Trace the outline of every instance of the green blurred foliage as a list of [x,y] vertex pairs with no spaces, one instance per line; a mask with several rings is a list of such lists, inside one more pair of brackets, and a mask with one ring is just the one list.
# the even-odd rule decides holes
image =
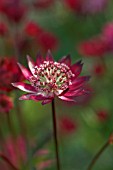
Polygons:
[[[37,22],[40,26],[49,31],[53,33],[58,37],[59,41],[59,46],[57,51],[53,51],[54,59],[57,60],[62,56],[70,53],[72,58],[73,64],[76,60],[83,59],[84,65],[82,73],[83,74],[92,76],[91,80],[89,83],[93,89],[93,96],[89,102],[85,105],[70,105],[57,99],[56,100],[56,106],[57,120],[58,122],[61,116],[69,116],[78,122],[78,127],[76,131],[71,134],[64,135],[59,133],[59,140],[60,152],[61,164],[62,170],[86,170],[89,163],[95,154],[98,150],[105,142],[108,138],[113,129],[113,105],[112,107],[113,99],[113,66],[113,56],[108,54],[103,58],[104,62],[106,63],[107,71],[104,77],[97,78],[92,74],[91,69],[95,61],[98,62],[98,59],[92,58],[86,58],[80,55],[77,49],[78,44],[82,41],[90,38],[100,33],[103,26],[108,22],[112,22],[113,14],[113,4],[112,0],[111,0],[109,5],[107,9],[103,12],[99,14],[92,16],[79,16],[70,11],[59,1],[55,3],[52,7],[44,11],[32,10],[27,17],[30,20]],[[17,90],[15,90],[12,95],[14,99],[15,105],[18,103],[21,107],[23,119],[27,130],[28,139],[35,142],[36,147],[44,139],[47,134],[49,134],[52,129],[51,104],[43,106],[40,103],[32,101],[19,101],[18,98],[23,92],[18,91],[18,97],[16,96]],[[113,148],[111,145],[102,155],[96,164],[94,168],[96,170],[113,170]],[[4,39],[0,37],[0,55],[14,55],[14,48],[5,50],[4,43]],[[100,109],[104,109],[108,110],[108,119],[104,121],[99,121],[96,112],[96,111]],[[16,106],[13,111],[12,119],[13,125],[17,134],[21,132],[20,131],[17,117],[15,115],[16,110]],[[43,147],[49,148],[52,157],[54,158],[54,147],[53,140],[51,139],[46,141]],[[1,123],[3,133],[7,134],[7,127],[6,123]],[[26,64],[26,60],[24,56],[18,60]],[[35,58],[34,55],[36,55],[38,50],[29,53]],[[54,170],[56,168],[53,166],[47,170]]]

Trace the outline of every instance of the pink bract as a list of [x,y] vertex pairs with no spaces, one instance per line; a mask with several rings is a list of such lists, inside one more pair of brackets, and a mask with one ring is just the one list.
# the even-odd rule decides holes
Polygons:
[[83,63],[80,61],[72,65],[71,64],[71,59],[69,55],[65,56],[58,61],[59,62],[54,61],[54,60],[50,51],[48,51],[45,60],[40,53],[37,57],[37,59],[35,63],[28,55],[27,58],[28,62],[29,70],[20,64],[18,64],[25,78],[28,80],[29,84],[22,82],[12,83],[13,86],[18,88],[28,93],[20,97],[20,100],[27,100],[42,101],[42,104],[50,103],[54,98],[56,95],[60,100],[71,101],[76,102],[75,97],[77,97],[87,93],[87,92],[84,88],[84,86],[88,80],[89,80],[90,76],[83,76],[79,77],[80,74],[82,69]]

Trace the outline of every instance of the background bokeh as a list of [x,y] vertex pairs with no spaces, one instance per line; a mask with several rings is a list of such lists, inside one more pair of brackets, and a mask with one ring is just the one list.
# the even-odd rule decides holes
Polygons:
[[[60,151],[61,170],[87,170],[88,165],[95,154],[108,139],[113,129],[113,46],[113,0],[28,0],[1,0],[0,3],[0,148],[3,153],[6,152],[7,156],[13,155],[14,159],[18,159],[14,151],[7,149],[8,141],[11,143],[9,148],[13,145],[10,139],[12,135],[15,140],[18,140],[18,136],[24,138],[24,142],[25,146],[18,144],[19,152],[25,151],[27,156],[23,158],[28,163],[27,166],[23,165],[24,169],[28,170],[41,169],[55,170],[55,158],[54,143],[52,135],[52,126],[51,103],[43,106],[40,102],[28,101],[19,101],[18,98],[24,93],[11,86],[11,82],[23,79],[17,68],[17,61],[27,66],[26,55],[28,54],[35,60],[36,56],[39,51],[45,56],[48,49],[50,49],[53,55],[55,60],[57,60],[66,55],[71,53],[72,64],[81,59],[84,64],[83,66],[82,75],[92,75],[86,89],[90,90],[90,94],[78,99],[77,104],[70,103],[55,99],[57,117],[58,131],[58,135]],[[97,170],[113,170],[113,147],[109,146],[96,163],[94,169]],[[0,170],[6,170],[11,169],[0,159]],[[42,149],[48,153],[40,155],[36,153]],[[39,167],[41,163],[46,167]],[[31,155],[34,153],[35,157]]]

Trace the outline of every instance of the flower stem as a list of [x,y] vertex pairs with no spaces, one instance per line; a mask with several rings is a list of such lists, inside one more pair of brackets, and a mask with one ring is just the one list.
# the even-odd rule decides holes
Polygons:
[[7,121],[10,133],[11,133],[12,137],[15,137],[15,132],[14,128],[12,124],[11,117],[10,118],[11,115],[9,114],[12,114],[8,112],[6,115],[7,119]]
[[12,163],[4,154],[0,153],[0,157],[11,167],[12,167],[13,170],[17,170],[19,169],[12,164]]
[[53,132],[54,138],[55,146],[56,158],[56,162],[57,160],[56,164],[57,162],[57,170],[60,170],[60,165],[59,152],[58,142],[57,133],[57,125],[56,118],[55,107],[55,103],[53,98],[52,103],[52,112],[53,126],[53,130],[54,134]]
[[109,141],[107,141],[97,153],[94,157],[89,165],[87,170],[92,170],[92,169],[99,158],[100,156],[105,150],[109,145]]

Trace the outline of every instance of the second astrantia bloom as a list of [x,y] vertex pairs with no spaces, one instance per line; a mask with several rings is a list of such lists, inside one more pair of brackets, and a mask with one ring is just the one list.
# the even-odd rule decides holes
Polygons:
[[20,97],[20,100],[29,100],[42,101],[42,105],[50,102],[54,99],[55,95],[59,98],[66,101],[71,101],[75,102],[75,98],[82,95],[86,93],[85,89],[84,88],[85,83],[89,80],[90,76],[84,76],[78,77],[81,72],[83,64],[80,61],[72,65],[71,64],[71,60],[69,55],[64,57],[57,62],[55,61],[54,60],[50,52],[48,52],[45,59],[39,54],[37,57],[36,63],[33,62],[31,58],[27,55],[29,70],[20,64],[19,65],[20,68],[23,74],[28,81],[30,83],[28,84],[22,82],[12,83],[14,84],[12,85],[28,93]]

